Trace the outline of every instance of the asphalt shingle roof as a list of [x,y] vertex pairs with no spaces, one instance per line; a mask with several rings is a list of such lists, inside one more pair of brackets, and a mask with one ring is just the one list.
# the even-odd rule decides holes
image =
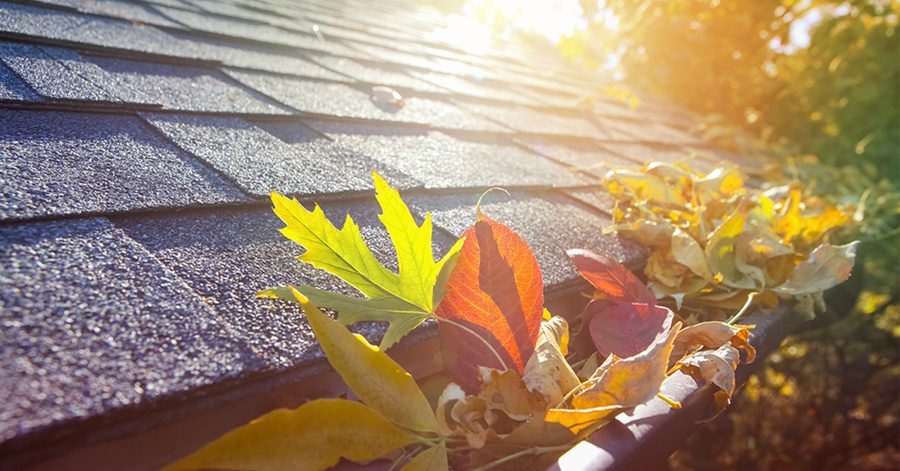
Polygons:
[[[374,205],[370,172],[375,169],[402,192],[419,217],[431,210],[436,225],[435,252],[441,255],[474,219],[476,198],[487,188],[501,185],[512,195],[489,194],[483,211],[522,234],[538,258],[549,297],[579,282],[563,251],[569,248],[592,248],[629,263],[641,263],[642,251],[603,232],[612,203],[598,183],[607,167],[692,157],[707,165],[732,156],[687,134],[686,114],[657,100],[633,109],[598,94],[605,82],[558,59],[552,49],[536,43],[496,39],[476,55],[462,50],[450,34],[445,14],[424,5],[391,0],[372,4],[358,0],[294,2],[286,0],[32,0],[20,3],[0,1],[0,334],[0,462],[15,467],[47,458],[34,450],[54,450],[51,454],[172,423],[171,406],[189,404],[193,415],[248,396],[246,386],[264,377],[290,384],[326,368],[302,312],[284,303],[255,299],[257,290],[282,283],[302,283],[352,293],[343,283],[295,261],[301,249],[276,232],[282,226],[267,207],[271,189],[322,205],[335,222],[352,213],[379,259],[393,268],[397,262]],[[373,98],[372,86],[394,86],[403,95],[403,107],[386,106]],[[356,329],[375,342],[383,333],[383,325],[367,324]],[[405,340],[411,346],[433,334],[427,325]]]

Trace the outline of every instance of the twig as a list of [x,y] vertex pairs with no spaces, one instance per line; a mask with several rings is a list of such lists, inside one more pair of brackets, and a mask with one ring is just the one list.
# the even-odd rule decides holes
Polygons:
[[484,338],[481,335],[462,324],[449,319],[435,316],[436,319],[440,322],[445,322],[455,326],[471,334],[481,341],[497,359],[504,370],[508,370],[510,368],[493,346]]
[[754,299],[759,293],[755,292],[751,292],[748,296],[747,300],[741,310],[730,319],[728,320],[727,324],[732,325],[736,322],[748,311],[751,306]]

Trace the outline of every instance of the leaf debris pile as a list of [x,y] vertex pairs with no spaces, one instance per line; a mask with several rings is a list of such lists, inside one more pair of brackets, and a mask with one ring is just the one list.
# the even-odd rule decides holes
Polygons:
[[811,318],[815,307],[821,307],[821,293],[847,279],[853,266],[857,243],[840,246],[829,244],[830,237],[853,217],[853,207],[838,207],[820,198],[804,196],[804,187],[798,182],[762,190],[749,189],[741,172],[734,168],[719,167],[706,174],[693,171],[689,166],[652,162],[635,171],[613,169],[603,179],[616,202],[613,212],[614,225],[607,229],[638,242],[651,250],[644,272],[656,297],[673,302],[680,312],[693,315],[691,319],[725,319],[742,306],[750,293],[758,293],[757,303],[772,308],[782,299],[798,298],[798,309]]
[[[359,402],[343,399],[317,399],[292,410],[275,410],[225,435],[167,469],[327,469],[344,459],[360,463],[386,458],[403,471],[429,470],[544,469],[572,446],[623,412],[655,399],[677,408],[680,404],[660,393],[669,377],[679,370],[715,385],[719,411],[727,405],[735,388],[734,368],[756,358],[749,340],[752,327],[710,320],[698,324],[656,301],[670,298],[685,306],[712,305],[727,313],[731,301],[753,291],[811,298],[850,275],[854,246],[835,247],[823,242],[834,223],[845,221],[846,211],[801,200],[797,188],[750,195],[736,170],[717,170],[704,177],[681,167],[652,163],[639,172],[614,171],[606,178],[617,200],[615,229],[642,242],[653,250],[645,272],[649,287],[616,260],[585,250],[568,251],[573,264],[596,291],[578,322],[594,344],[591,354],[576,362],[570,347],[569,322],[544,309],[542,272],[526,242],[511,229],[476,210],[476,221],[439,262],[433,259],[431,215],[418,224],[397,191],[373,173],[381,219],[395,247],[400,271],[396,274],[377,261],[350,216],[338,230],[317,206],[310,212],[297,201],[272,192],[274,211],[286,224],[281,233],[306,249],[300,260],[341,278],[358,290],[361,297],[344,296],[303,285],[272,288],[259,295],[300,302],[326,357]],[[410,374],[384,352],[425,320],[437,321],[445,370],[442,393],[429,399]],[[379,348],[345,327],[362,321],[387,321],[388,330]],[[317,308],[317,304],[337,311],[336,321]]]

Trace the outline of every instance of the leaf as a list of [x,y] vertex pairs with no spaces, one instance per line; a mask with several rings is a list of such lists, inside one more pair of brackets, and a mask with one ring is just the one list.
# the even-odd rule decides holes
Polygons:
[[775,288],[774,291],[786,294],[797,295],[812,294],[826,290],[848,279],[854,266],[858,241],[842,246],[835,246],[828,244],[822,244],[815,249],[808,258],[797,266],[787,282]]
[[463,234],[464,241],[456,265],[446,285],[447,293],[434,314],[443,321],[438,324],[446,370],[450,376],[467,390],[477,390],[479,366],[523,372],[526,362],[532,355],[542,319],[543,285],[541,273],[536,260],[524,240],[506,226],[485,216]]
[[364,337],[352,333],[345,327],[328,317],[315,306],[303,298],[302,294],[294,293],[301,303],[323,351],[331,364],[354,393],[364,403],[379,412],[396,425],[410,430],[422,432],[438,432],[438,425],[428,401],[411,376],[386,354],[368,343]]
[[716,400],[717,412],[721,412],[729,403],[735,389],[735,370],[740,360],[738,350],[729,345],[725,345],[714,351],[708,350],[693,353],[679,362],[683,369],[692,375],[697,376],[714,385],[720,389],[720,393],[716,393]]
[[317,305],[328,306],[338,312],[338,319],[344,326],[364,321],[382,321],[390,323],[381,343],[382,348],[387,349],[398,341],[407,333],[433,315],[398,298],[388,297],[361,299],[322,290],[306,285],[298,285],[273,288],[262,291],[257,296],[275,298],[299,302],[293,294],[292,289],[303,294],[311,302]]
[[642,352],[631,357],[615,361],[608,365],[600,366],[605,369],[594,384],[583,392],[573,397],[572,404],[575,409],[591,409],[600,407],[617,406],[624,408],[632,408],[652,398],[657,394],[668,369],[668,359],[681,324],[677,323]]
[[588,250],[572,249],[566,252],[581,275],[602,294],[611,300],[625,302],[637,302],[649,304],[655,304],[656,299],[652,292],[629,270],[622,264],[603,255]]
[[544,410],[547,406],[547,402],[540,394],[529,389],[523,379],[518,373],[512,370],[500,371],[481,367],[482,379],[482,388],[478,395],[484,399],[489,410],[498,411],[516,421],[524,421],[530,418],[535,412]]
[[[287,238],[301,244],[307,251],[298,259],[335,275],[347,282],[369,299],[363,299],[325,292],[303,285],[294,287],[315,302],[336,309],[340,323],[349,324],[364,321],[384,321],[390,323],[381,345],[386,350],[414,328],[433,315],[435,298],[443,294],[443,283],[463,242],[459,240],[438,263],[432,259],[432,218],[428,213],[421,226],[416,224],[414,218],[396,190],[391,188],[378,174],[373,172],[376,196],[382,210],[379,217],[389,234],[397,254],[399,274],[395,274],[377,260],[364,242],[357,224],[348,215],[342,229],[335,228],[318,205],[310,212],[295,199],[289,199],[273,191],[271,195],[275,213],[287,225],[281,231]],[[264,297],[275,297],[293,300],[288,290],[275,288],[259,293]]]
[[593,300],[587,306],[583,315],[583,319],[590,319],[589,328],[592,340],[600,355],[605,356],[611,353],[623,358],[636,355],[643,351],[670,328],[674,317],[672,311],[665,307],[648,304],[628,303],[616,303],[612,304],[604,303],[600,300]]
[[707,262],[706,255],[698,242],[689,234],[677,228],[673,234],[671,244],[671,250],[675,260],[679,263],[687,267],[695,274],[710,282],[715,282],[714,275],[711,271]]
[[450,383],[444,390],[439,398],[436,413],[442,435],[446,437],[463,437],[472,449],[478,449],[484,446],[488,439],[497,439],[497,434],[492,427],[495,422],[496,416],[490,413],[485,398],[478,396],[467,396],[463,390],[456,383]]
[[400,471],[447,471],[449,467],[447,456],[447,451],[445,443],[443,441],[419,453],[408,463]]
[[342,457],[357,462],[367,462],[381,457],[387,453],[416,442],[414,437],[398,428],[372,409],[356,402],[342,399],[319,399],[305,404],[293,410],[281,409],[270,412],[224,435],[188,457],[166,467],[167,470],[223,469],[242,470],[323,470],[334,466]]
[[722,283],[729,287],[741,289],[752,289],[757,286],[748,276],[739,269],[737,260],[738,256],[735,245],[737,237],[742,233],[746,217],[743,210],[739,210],[730,216],[710,234],[706,249],[706,253],[710,269],[714,272],[722,276]]
[[585,409],[549,409],[544,417],[544,421],[552,423],[557,423],[565,427],[573,434],[577,436],[584,436],[595,430],[612,418],[625,408],[617,405]]
[[756,352],[754,347],[749,344],[749,331],[753,326],[732,325],[722,322],[710,321],[696,324],[681,330],[675,340],[671,356],[670,364],[673,364],[686,355],[700,348],[707,349],[717,349],[729,343],[737,349],[746,351],[746,362],[751,363],[755,358]]
[[547,321],[542,322],[535,350],[525,367],[522,378],[529,391],[538,391],[543,395],[549,404],[558,404],[566,394],[580,384],[578,377],[565,359],[569,335],[567,322],[563,318],[556,316]]

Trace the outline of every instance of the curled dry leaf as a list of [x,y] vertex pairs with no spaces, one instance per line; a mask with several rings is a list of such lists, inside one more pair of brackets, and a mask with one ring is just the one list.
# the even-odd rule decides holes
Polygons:
[[489,441],[494,441],[507,435],[522,423],[546,409],[547,403],[539,393],[529,392],[517,372],[510,370],[502,372],[491,369],[482,369],[483,378],[481,391],[476,395],[467,395],[458,384],[452,383],[447,386],[438,400],[437,415],[441,431],[445,436],[465,438],[470,447],[477,449],[482,447]]
[[465,438],[469,446],[476,449],[483,447],[489,438],[496,438],[497,434],[491,428],[496,419],[495,415],[489,413],[486,402],[483,398],[476,396],[467,396],[463,390],[456,383],[451,383],[445,389],[439,398],[436,413],[440,429],[442,435],[448,437],[458,437]]
[[676,337],[670,360],[670,366],[689,354],[701,349],[707,350],[716,349],[728,344],[743,352],[745,364],[753,362],[756,356],[756,350],[749,342],[750,329],[754,326],[734,325],[716,321],[708,321],[699,323],[682,329]]
[[[613,213],[614,225],[608,229],[647,246],[651,252],[644,270],[652,290],[661,299],[670,297],[686,319],[691,315],[712,319],[723,319],[735,306],[716,302],[714,298],[745,299],[749,292],[775,292],[784,297],[796,297],[827,289],[846,279],[852,265],[853,249],[832,250],[826,249],[829,235],[847,222],[853,213],[852,208],[835,206],[820,198],[803,198],[802,185],[796,182],[788,186],[769,189],[764,192],[745,187],[743,178],[735,168],[717,168],[705,175],[686,166],[651,162],[638,171],[610,171],[605,178],[609,191],[616,201]],[[834,255],[834,260],[829,263],[827,255]]]
[[624,408],[632,408],[654,397],[666,376],[670,354],[674,344],[675,338],[682,325],[677,323],[658,337],[655,341],[642,352],[631,357],[614,361],[601,367],[602,371],[591,387],[573,397],[572,404],[575,409],[592,409],[600,407],[617,406]]
[[514,421],[524,421],[528,419],[537,411],[545,409],[548,403],[540,394],[531,390],[517,372],[509,370],[501,372],[496,370],[482,368],[482,388],[478,396],[484,398],[490,410],[501,412]]
[[858,242],[854,242],[843,246],[835,246],[828,244],[822,244],[815,249],[810,256],[796,267],[787,282],[776,288],[777,292],[795,295],[811,294],[826,290],[848,279],[853,269]]
[[681,368],[691,374],[699,377],[719,388],[716,397],[717,412],[721,412],[729,403],[735,389],[735,370],[740,362],[740,355],[736,348],[729,345],[724,345],[715,350],[706,350],[693,353],[679,361]]
[[568,347],[568,324],[563,318],[556,316],[547,321],[542,322],[540,331],[534,353],[527,363],[522,379],[529,391],[536,391],[542,394],[549,404],[558,404],[566,394],[580,384],[579,379],[565,357]]

